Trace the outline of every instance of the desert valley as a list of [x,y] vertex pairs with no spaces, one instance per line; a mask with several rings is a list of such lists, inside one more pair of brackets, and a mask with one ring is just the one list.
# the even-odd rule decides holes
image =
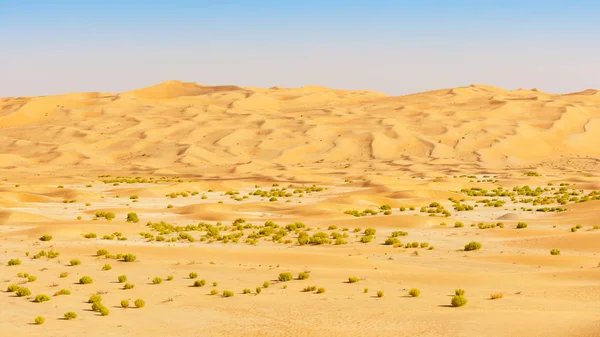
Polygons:
[[53,96],[0,98],[0,336],[397,336],[600,336],[600,92],[594,90],[554,95],[534,89],[509,90],[480,84],[397,97],[366,90],[337,90],[319,86],[265,88],[203,85],[189,82],[171,81],[123,93],[72,93]]

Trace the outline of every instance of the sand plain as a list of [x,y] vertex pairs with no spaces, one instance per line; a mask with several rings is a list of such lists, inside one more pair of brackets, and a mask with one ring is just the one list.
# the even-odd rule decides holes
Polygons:
[[[0,98],[0,332],[5,336],[413,336],[599,336],[600,327],[600,92],[592,90],[568,94],[552,94],[533,89],[508,90],[479,84],[393,98],[378,92],[338,90],[315,86],[296,88],[246,88],[170,81],[125,93],[79,93],[42,97]],[[100,292],[109,316],[92,310],[87,298]],[[462,307],[449,306],[456,289],[464,289],[468,303]],[[32,294],[19,297],[6,289],[13,284],[30,290]],[[125,274],[134,288],[125,291],[117,276]],[[464,251],[466,243],[481,242],[481,250]],[[291,272],[295,280],[283,282],[277,279],[282,272]],[[119,253],[136,255],[136,262],[124,262]],[[35,296],[47,294],[51,300],[35,304]],[[79,315],[74,321],[62,319],[69,310]],[[78,284],[82,276],[91,276],[93,284]],[[139,222],[127,222],[128,212],[137,214]],[[132,307],[138,297],[145,300],[144,308]],[[34,258],[42,250],[60,255]],[[323,293],[302,290],[311,286],[326,289]],[[417,298],[407,294],[412,287],[421,290]],[[45,318],[44,325],[33,324],[37,315]],[[309,279],[296,280],[301,272],[309,272]],[[129,300],[132,308],[121,308],[121,300]],[[10,259],[20,259],[21,265],[8,266]],[[193,287],[195,280],[206,280],[205,286]],[[224,289],[234,292],[234,297],[222,297]],[[111,221],[101,216],[109,212],[116,216]],[[63,288],[72,294],[54,296]],[[18,273],[35,275],[32,282]],[[97,255],[104,248],[111,256]],[[82,264],[70,266],[74,258]],[[349,284],[349,276],[360,280]],[[500,292],[503,298],[489,299]]]

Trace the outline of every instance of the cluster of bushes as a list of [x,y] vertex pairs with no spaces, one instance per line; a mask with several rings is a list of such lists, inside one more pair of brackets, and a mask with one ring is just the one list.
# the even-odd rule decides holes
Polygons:
[[115,218],[116,216],[113,212],[109,212],[99,211],[95,213],[95,217],[98,218],[104,218],[107,220],[111,220]]

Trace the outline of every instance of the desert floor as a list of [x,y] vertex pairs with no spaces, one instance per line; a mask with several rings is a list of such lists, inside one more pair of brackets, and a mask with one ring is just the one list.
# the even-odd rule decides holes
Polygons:
[[[229,86],[212,87],[173,81],[121,94],[91,93],[0,99],[0,336],[581,336],[600,335],[600,99],[597,90],[558,96],[533,90],[507,90],[485,86],[472,86],[397,97],[366,91],[343,91],[319,87],[259,89]],[[450,305],[456,289],[464,289],[468,304],[458,308]],[[93,310],[88,298],[99,293],[107,316]],[[30,289],[22,297],[8,287]],[[480,249],[465,250],[469,242],[481,243]],[[292,273],[293,280],[280,281],[280,273]],[[135,254],[135,262],[125,262],[122,254]],[[76,312],[77,319],[64,320],[65,312]],[[39,294],[48,295],[49,301],[35,303]],[[93,278],[92,284],[79,283],[84,275]],[[144,308],[135,308],[135,299],[144,299]],[[417,298],[408,294],[414,287],[421,291]],[[46,319],[42,326],[33,322],[39,315]],[[129,300],[130,308],[121,308],[121,300]],[[233,291],[233,297],[223,297],[223,291]],[[136,285],[133,289],[123,289],[125,283]]]

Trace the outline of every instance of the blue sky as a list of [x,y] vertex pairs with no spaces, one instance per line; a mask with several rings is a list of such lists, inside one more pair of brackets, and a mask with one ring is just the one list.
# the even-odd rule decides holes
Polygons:
[[177,79],[207,84],[229,84],[270,87],[275,85],[293,87],[314,84],[346,89],[372,89],[396,95],[441,88],[483,83],[512,89],[536,87],[551,92],[567,92],[600,87],[600,1],[311,1],[112,1],[22,1],[0,0],[0,96],[44,95],[78,91],[122,91],[154,84],[169,79]]

